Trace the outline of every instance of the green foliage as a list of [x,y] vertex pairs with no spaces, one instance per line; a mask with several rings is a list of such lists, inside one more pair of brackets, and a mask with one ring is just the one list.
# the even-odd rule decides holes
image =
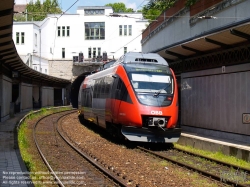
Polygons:
[[27,148],[29,146],[25,135],[26,131],[25,132],[27,125],[27,123],[25,122],[23,122],[18,132],[18,142],[19,146],[21,146],[23,148]]
[[47,15],[48,14],[58,14],[62,13],[62,11],[59,7],[58,1],[56,0],[47,0],[42,3],[44,4],[41,4],[40,0],[37,0],[34,5],[33,1],[30,1],[26,8],[27,8],[28,16],[28,21],[42,21]]
[[160,15],[162,11],[155,9],[147,9],[143,7],[142,11],[143,17],[149,20],[149,21],[156,20],[156,18]]
[[151,20],[155,20],[162,12],[163,11],[168,8],[172,7],[177,0],[153,0],[148,3],[148,4],[143,7],[142,11],[144,18]]
[[195,4],[198,0],[187,0],[185,5],[188,7],[189,7]]
[[126,5],[123,3],[108,3],[110,4],[106,4],[105,6],[109,6],[112,7],[115,13],[129,12],[133,12],[135,11],[131,8],[126,8]]
[[224,155],[223,153],[219,151],[220,152],[212,152],[199,149],[194,148],[190,146],[185,146],[175,143],[174,142],[174,147],[178,149],[193,153],[198,154],[209,157],[210,158],[215,159],[226,162],[226,163],[233,164],[237,166],[245,168],[250,169],[250,162],[240,159],[237,158],[233,156]]
[[[167,9],[167,8],[171,8],[178,0],[151,0],[148,4],[143,7],[142,11],[144,18],[151,20],[151,21],[156,19],[162,12],[163,11]],[[189,7],[195,4],[198,0],[186,0],[185,6]]]

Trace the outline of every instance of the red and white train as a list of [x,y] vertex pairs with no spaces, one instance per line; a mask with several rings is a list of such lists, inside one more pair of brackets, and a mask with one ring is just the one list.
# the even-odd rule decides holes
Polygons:
[[111,67],[87,76],[80,86],[78,102],[78,108],[80,113],[80,117],[104,128],[114,136],[123,137],[131,141],[150,142],[175,142],[179,139],[181,132],[181,128],[176,128],[178,117],[178,96],[176,79],[174,73],[169,67],[167,62],[160,56],[154,53],[149,53],[129,52],[118,59]]

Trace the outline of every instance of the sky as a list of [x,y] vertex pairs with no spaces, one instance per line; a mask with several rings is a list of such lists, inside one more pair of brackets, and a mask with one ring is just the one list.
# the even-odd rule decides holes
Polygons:
[[[123,1],[117,0],[58,0],[58,2],[62,10],[63,11],[67,11],[65,10],[70,9],[66,12],[72,14],[76,13],[77,7],[80,6],[104,6],[105,4],[112,3],[121,2],[125,4],[127,8],[131,8],[135,10],[139,10],[143,8],[141,7],[149,2],[149,0],[121,0]],[[15,4],[28,4],[31,0],[15,0]],[[43,2],[43,0],[40,0],[40,2]],[[74,6],[71,5],[75,4],[74,5]],[[72,7],[72,8],[69,7],[73,6]],[[36,0],[33,0],[34,1]]]

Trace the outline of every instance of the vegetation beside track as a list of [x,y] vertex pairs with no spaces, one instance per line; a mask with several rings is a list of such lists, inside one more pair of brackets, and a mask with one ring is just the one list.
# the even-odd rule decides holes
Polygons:
[[[26,117],[19,126],[18,129],[18,144],[22,158],[27,168],[27,169],[30,173],[30,177],[37,180],[43,177],[38,173],[41,172],[49,172],[39,155],[36,148],[33,137],[33,129],[36,122],[41,118],[50,114],[51,114],[72,109],[73,108],[67,107],[59,107],[57,108],[42,108],[41,110],[37,111],[30,111],[26,116]],[[43,185],[37,184],[33,184],[37,187],[39,187]]]
[[221,152],[212,152],[199,149],[194,148],[190,146],[185,146],[175,143],[174,142],[174,147],[180,150],[186,151],[192,153],[213,159],[217,160],[230,164],[237,166],[241,168],[245,168],[249,170],[250,170],[250,162],[244,161],[246,160],[239,159],[233,156],[229,156],[224,154]]

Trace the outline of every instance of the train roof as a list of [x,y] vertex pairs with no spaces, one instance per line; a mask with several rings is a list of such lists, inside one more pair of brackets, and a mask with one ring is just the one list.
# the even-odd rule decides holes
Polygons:
[[150,53],[132,52],[128,52],[119,58],[114,64],[115,65],[122,63],[124,64],[131,63],[138,63],[149,64],[164,65],[168,66],[168,65],[167,61],[158,54],[156,53]]

